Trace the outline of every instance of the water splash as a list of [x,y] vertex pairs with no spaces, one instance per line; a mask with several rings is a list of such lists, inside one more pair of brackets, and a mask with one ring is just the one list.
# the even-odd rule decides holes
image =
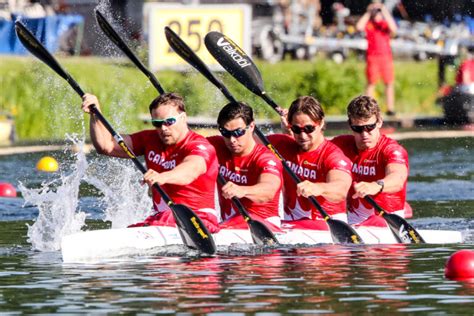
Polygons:
[[108,157],[105,159],[96,159],[92,162],[84,180],[98,189],[104,195],[99,199],[105,207],[104,213],[105,219],[112,223],[112,228],[123,228],[133,223],[141,221],[151,213],[152,209],[152,202],[148,192],[148,187],[140,185],[143,176],[133,167],[132,163],[127,163],[122,159],[116,159]]
[[76,136],[68,136],[69,139],[78,146],[79,150],[75,155],[76,161],[72,168],[72,172],[66,176],[60,170],[60,178],[47,182],[43,182],[40,189],[28,189],[20,182],[19,187],[25,200],[25,204],[37,205],[40,214],[32,226],[28,225],[27,239],[32,245],[33,249],[41,251],[50,251],[59,250],[62,236],[78,232],[85,223],[86,214],[81,211],[76,211],[78,208],[79,185],[88,167],[88,165],[84,151],[84,140],[78,140]]

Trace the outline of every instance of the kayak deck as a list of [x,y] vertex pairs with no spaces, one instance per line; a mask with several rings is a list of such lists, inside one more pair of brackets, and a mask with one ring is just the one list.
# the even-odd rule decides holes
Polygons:
[[[72,262],[89,261],[151,253],[159,247],[183,244],[178,231],[175,227],[157,226],[97,230],[75,233],[62,238],[61,249],[64,262]],[[309,245],[333,243],[330,232],[326,230],[289,229],[275,234],[280,243],[284,245],[293,245],[300,244]],[[233,229],[224,229],[213,235],[217,246],[228,246],[234,244],[254,244],[249,230]],[[356,230],[366,244],[393,244],[397,243],[390,230],[384,227],[360,227]],[[438,244],[460,243],[464,240],[462,233],[458,231],[440,230],[417,230],[427,243]]]

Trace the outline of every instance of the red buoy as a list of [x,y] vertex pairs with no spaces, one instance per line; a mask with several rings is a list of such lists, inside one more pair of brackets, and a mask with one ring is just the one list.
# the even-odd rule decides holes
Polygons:
[[16,189],[15,188],[12,184],[4,182],[0,182],[0,197],[16,197],[17,195]]
[[456,252],[450,256],[446,263],[445,268],[445,277],[454,280],[465,280],[474,279],[474,251],[465,249]]

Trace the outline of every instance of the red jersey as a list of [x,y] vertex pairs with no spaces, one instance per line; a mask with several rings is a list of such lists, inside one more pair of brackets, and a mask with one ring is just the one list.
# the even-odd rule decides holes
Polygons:
[[[351,174],[351,162],[342,152],[338,147],[326,140],[315,150],[307,152],[300,151],[296,142],[291,136],[280,134],[268,135],[269,140],[283,157],[288,165],[302,181],[307,180],[316,183],[322,183],[326,182],[328,172],[332,170],[338,170]],[[296,220],[304,218],[317,219],[321,219],[320,213],[311,203],[308,199],[302,196],[298,197],[296,193],[296,184],[292,178],[285,172],[284,179],[285,184],[283,193],[284,199],[285,220]],[[346,202],[333,203],[327,200],[322,196],[317,196],[316,198],[326,212],[330,215],[346,212]]]
[[469,73],[469,80],[464,84],[469,84],[474,83],[474,59],[468,59],[463,62],[460,66],[456,75],[456,84],[463,84],[463,74],[467,72]]
[[[331,141],[343,150],[344,154],[353,162],[352,171],[353,181],[358,182],[371,182],[385,178],[385,170],[387,165],[393,163],[402,164],[409,168],[408,155],[404,148],[394,140],[383,135],[381,135],[379,140],[374,148],[368,149],[361,152],[358,152],[353,135],[340,135]],[[402,211],[405,206],[407,181],[406,180],[401,191],[394,193],[387,193],[383,192],[378,194],[373,197],[376,202],[383,208],[389,212]],[[348,217],[350,223],[352,218],[356,218],[364,220],[374,213],[374,208],[364,199],[352,199],[354,190],[352,186],[348,194],[348,208],[349,212]]]
[[[190,130],[183,140],[176,144],[171,146],[164,145],[155,130],[145,130],[131,135],[134,153],[137,155],[144,155],[147,167],[158,172],[165,172],[173,169],[183,161],[188,156],[195,155],[204,158],[208,170],[188,185],[183,185],[165,184],[162,187],[174,202],[186,205],[195,211],[201,209],[208,208],[215,209],[214,197],[217,174],[217,163],[216,154],[213,146],[202,136]],[[157,212],[162,212],[169,209],[157,191],[153,189],[153,195],[154,207]]]
[[[282,164],[266,147],[260,144],[256,144],[251,153],[245,156],[233,156],[226,146],[222,136],[213,136],[208,138],[209,142],[215,147],[218,159],[219,167],[219,172],[226,180],[242,186],[251,186],[257,184],[260,174],[267,173],[275,175],[281,179],[282,177]],[[280,186],[272,200],[264,203],[257,203],[245,198],[241,198],[241,202],[249,213],[257,215],[264,219],[271,217],[279,216],[278,211],[281,182]],[[221,214],[223,220],[229,219],[238,213],[235,209],[230,199],[224,199],[219,193],[219,200],[221,208]],[[220,194],[221,186],[218,186]]]
[[390,38],[391,32],[389,27],[387,21],[383,20],[377,22],[369,20],[365,28],[367,43],[367,50],[366,55],[369,56],[377,55],[380,56],[387,56],[391,57],[392,54],[390,44]]

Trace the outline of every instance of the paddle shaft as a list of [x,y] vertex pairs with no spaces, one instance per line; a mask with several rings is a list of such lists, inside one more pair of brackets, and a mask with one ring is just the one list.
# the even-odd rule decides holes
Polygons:
[[147,77],[160,94],[162,94],[165,92],[161,85],[153,73],[149,71],[130,49],[123,40],[113,28],[99,10],[95,10],[97,22],[102,30],[113,43],[122,50],[122,51]]

